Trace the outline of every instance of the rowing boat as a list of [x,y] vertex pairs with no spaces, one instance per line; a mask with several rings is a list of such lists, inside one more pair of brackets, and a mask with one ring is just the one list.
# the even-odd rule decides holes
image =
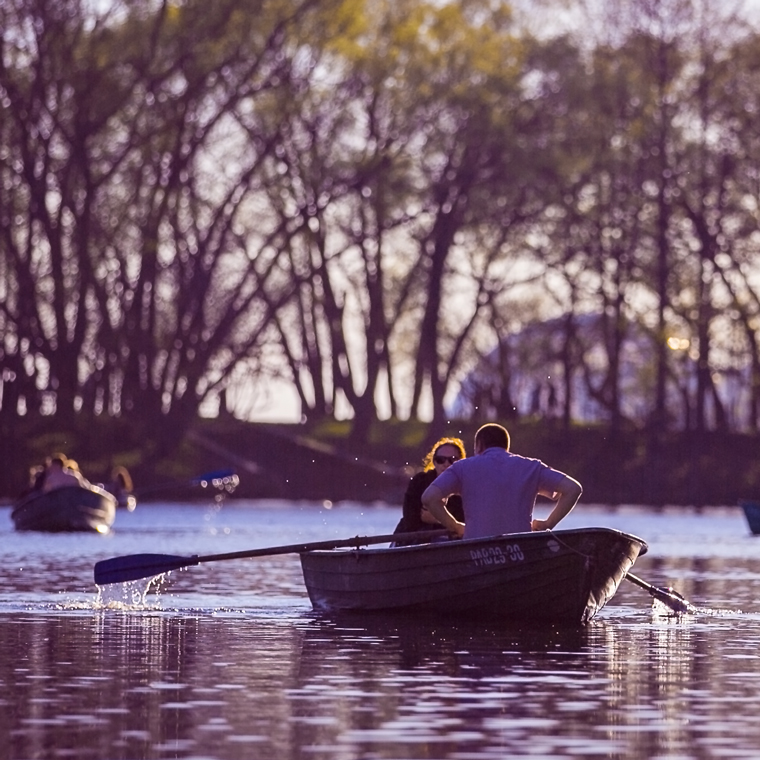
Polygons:
[[33,491],[18,501],[12,510],[11,518],[17,531],[68,532],[87,531],[105,534],[109,532],[115,519],[117,502],[115,497],[103,489],[95,486],[88,487],[66,486],[45,492]]
[[760,535],[760,502],[749,500],[740,500],[739,504],[742,508],[751,532],[755,535]]
[[313,607],[320,612],[431,614],[464,619],[490,619],[508,623],[559,623],[582,624],[591,621],[610,599],[637,558],[647,550],[647,544],[638,537],[608,528],[586,528],[513,534],[477,539],[445,541],[405,547],[313,551],[301,553],[300,558],[306,588]]

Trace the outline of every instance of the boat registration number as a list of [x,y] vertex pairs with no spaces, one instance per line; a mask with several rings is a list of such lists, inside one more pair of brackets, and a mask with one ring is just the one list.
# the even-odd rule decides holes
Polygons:
[[524,560],[524,555],[519,545],[506,545],[502,547],[489,547],[481,549],[475,549],[470,551],[471,558],[476,566],[482,566],[498,564],[505,564],[508,562],[519,562]]

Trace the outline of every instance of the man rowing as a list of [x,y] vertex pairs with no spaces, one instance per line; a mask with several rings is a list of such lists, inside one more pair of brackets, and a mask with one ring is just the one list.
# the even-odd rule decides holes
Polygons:
[[[475,456],[457,461],[434,480],[422,495],[422,503],[441,524],[452,533],[468,539],[511,533],[551,530],[572,510],[582,493],[582,486],[578,481],[536,459],[527,458],[510,452],[510,438],[507,429],[493,422],[482,426],[476,433],[474,441]],[[533,519],[533,510],[538,494],[557,502],[547,519]],[[446,507],[445,500],[452,494],[460,494],[464,503],[465,523],[456,520]]]

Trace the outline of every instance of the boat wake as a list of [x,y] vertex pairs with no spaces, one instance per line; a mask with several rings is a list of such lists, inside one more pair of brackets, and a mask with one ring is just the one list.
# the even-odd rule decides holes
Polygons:
[[663,617],[680,619],[695,616],[728,617],[733,616],[745,616],[747,613],[739,609],[729,609],[702,607],[689,603],[686,609],[680,611],[676,611],[666,604],[654,598],[652,605],[652,612],[657,617]]

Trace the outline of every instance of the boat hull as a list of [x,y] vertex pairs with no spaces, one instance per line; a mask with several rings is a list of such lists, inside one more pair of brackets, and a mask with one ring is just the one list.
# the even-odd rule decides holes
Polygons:
[[116,500],[113,495],[99,488],[86,488],[74,486],[60,488],[47,492],[36,492],[28,495],[17,503],[11,513],[11,517],[17,531],[69,532],[89,532],[108,533],[115,519],[116,511]]
[[469,619],[492,619],[513,623],[536,622],[583,624],[592,620],[614,594],[627,571],[646,549],[646,543],[640,538],[605,527],[551,532],[546,531],[394,548],[307,552],[300,555],[305,584],[313,607],[322,612],[380,612],[432,614]]
[[748,500],[741,500],[739,503],[742,508],[751,532],[755,535],[760,535],[760,502]]

